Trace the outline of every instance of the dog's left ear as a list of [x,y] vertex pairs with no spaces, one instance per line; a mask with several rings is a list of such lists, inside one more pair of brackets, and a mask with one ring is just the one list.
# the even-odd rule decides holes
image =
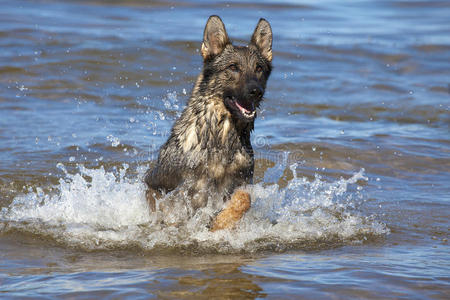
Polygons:
[[270,62],[272,61],[272,30],[269,22],[262,18],[261,18],[258,23],[253,34],[250,42],[257,46],[264,58]]

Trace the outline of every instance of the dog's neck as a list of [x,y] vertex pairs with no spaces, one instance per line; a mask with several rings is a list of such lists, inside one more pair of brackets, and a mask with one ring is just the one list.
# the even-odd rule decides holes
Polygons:
[[199,88],[202,79],[202,75],[200,75],[195,85],[187,107],[175,124],[174,129],[180,138],[180,142],[185,152],[198,148],[204,148],[208,145],[221,149],[237,150],[243,147],[247,149],[251,149],[250,138],[250,134],[254,126],[254,122],[245,122],[233,116],[225,106],[221,97],[216,95],[206,95]]

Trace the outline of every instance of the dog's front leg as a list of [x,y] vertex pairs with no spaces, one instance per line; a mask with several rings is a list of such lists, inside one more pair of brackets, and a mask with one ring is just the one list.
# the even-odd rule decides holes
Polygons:
[[210,231],[215,231],[223,229],[229,229],[234,227],[238,221],[242,218],[245,213],[250,207],[251,203],[250,196],[248,193],[241,190],[236,190],[233,194],[228,202],[227,206],[217,215],[212,227]]
[[148,188],[146,192],[146,197],[149,207],[152,212],[155,212],[156,210],[156,198],[160,198],[161,197],[161,193],[158,191],[151,188]]

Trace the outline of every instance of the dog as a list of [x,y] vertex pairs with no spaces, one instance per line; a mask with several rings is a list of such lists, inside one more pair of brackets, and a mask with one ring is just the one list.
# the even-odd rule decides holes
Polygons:
[[204,30],[201,52],[203,59],[203,69],[197,79],[186,107],[173,126],[169,138],[161,148],[155,165],[146,172],[144,179],[147,186],[146,197],[151,211],[168,209],[163,200],[156,208],[156,199],[189,181],[188,193],[193,211],[206,206],[208,202],[208,195],[214,193],[220,196],[218,201],[228,202],[223,210],[218,213],[210,229],[214,231],[224,229],[233,228],[251,206],[250,194],[237,188],[253,183],[254,156],[250,138],[256,116],[256,111],[263,99],[267,81],[272,69],[272,30],[269,22],[261,18],[254,31],[249,44],[245,46],[234,46],[229,39],[224,25],[220,17],[214,15],[209,17]]

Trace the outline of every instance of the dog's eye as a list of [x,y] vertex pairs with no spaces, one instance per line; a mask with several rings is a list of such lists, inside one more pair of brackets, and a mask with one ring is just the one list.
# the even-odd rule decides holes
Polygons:
[[232,64],[228,67],[231,71],[236,72],[240,71],[239,70],[238,66],[236,64]]
[[258,65],[256,68],[256,72],[259,73],[261,73],[263,71],[262,67]]

